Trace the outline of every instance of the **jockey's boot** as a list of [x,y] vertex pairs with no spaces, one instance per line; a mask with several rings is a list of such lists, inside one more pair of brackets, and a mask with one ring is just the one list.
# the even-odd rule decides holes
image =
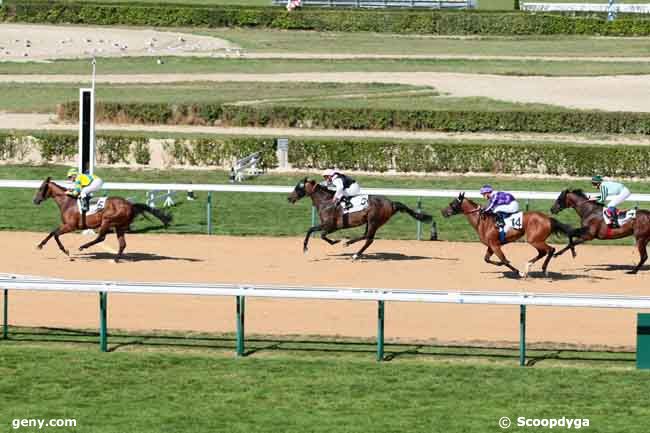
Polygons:
[[610,218],[610,222],[609,226],[612,228],[619,228],[620,226],[618,223],[618,213],[616,208],[611,207],[607,209],[608,217]]
[[341,200],[342,207],[346,210],[348,210],[352,208],[353,206],[350,200],[350,197],[343,197]]
[[82,212],[87,212],[89,211],[90,203],[90,196],[84,196],[86,197],[82,197],[81,200]]
[[502,212],[498,212],[496,213],[495,214],[495,221],[497,228],[502,232],[505,227],[505,223],[504,218],[505,220],[505,214]]

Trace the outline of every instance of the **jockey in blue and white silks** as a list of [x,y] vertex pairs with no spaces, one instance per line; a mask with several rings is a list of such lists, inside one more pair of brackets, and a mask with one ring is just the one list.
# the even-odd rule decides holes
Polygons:
[[480,193],[488,202],[487,206],[481,210],[485,213],[494,213],[496,216],[496,223],[498,228],[503,228],[505,224],[504,219],[508,216],[519,211],[519,205],[514,196],[510,193],[497,191],[496,193],[490,185],[485,185],[480,189]]

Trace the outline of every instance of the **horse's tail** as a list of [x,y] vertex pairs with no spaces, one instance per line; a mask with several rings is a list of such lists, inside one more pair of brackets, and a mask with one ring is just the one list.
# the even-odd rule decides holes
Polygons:
[[433,219],[431,215],[417,211],[415,211],[407,206],[400,202],[393,202],[394,213],[399,212],[405,212],[415,219],[422,222],[428,223],[432,223]]
[[141,203],[133,203],[134,214],[134,218],[140,215],[146,216],[148,214],[152,215],[161,221],[166,229],[172,221],[172,215],[168,213]]
[[551,232],[555,234],[562,234],[570,238],[582,236],[588,228],[582,227],[576,229],[571,226],[567,224],[562,223],[554,218],[550,218],[551,224]]

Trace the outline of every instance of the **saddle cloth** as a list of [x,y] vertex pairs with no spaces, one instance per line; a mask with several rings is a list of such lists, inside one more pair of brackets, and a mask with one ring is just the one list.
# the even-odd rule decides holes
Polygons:
[[[636,208],[625,211],[619,211],[617,215],[618,220],[618,224],[621,226],[626,223],[636,218],[636,213],[637,209]],[[610,225],[611,219],[607,215],[607,214],[605,209],[602,214],[606,224]]]
[[504,219],[505,224],[504,231],[507,232],[511,229],[521,230],[523,227],[523,212],[522,211],[515,213]]
[[343,213],[346,214],[358,212],[366,210],[369,206],[368,195],[359,195],[348,198],[350,202],[352,206],[346,210],[345,204],[343,204]]
[[[91,204],[88,211],[86,212],[86,216],[88,216],[99,212],[103,210],[105,206],[105,203],[108,197],[102,197],[98,199],[97,199],[96,203],[91,203]],[[77,201],[78,208],[80,213],[82,213],[82,210],[81,212],[82,207],[81,198],[78,198]]]

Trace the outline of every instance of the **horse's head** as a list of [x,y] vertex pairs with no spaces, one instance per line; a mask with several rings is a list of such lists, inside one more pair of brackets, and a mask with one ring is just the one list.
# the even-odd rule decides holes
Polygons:
[[564,189],[560,194],[556,200],[551,208],[551,213],[556,214],[557,214],[561,211],[569,207],[569,205],[567,202],[567,198],[569,191],[568,189]]
[[441,210],[442,215],[446,218],[450,217],[454,215],[463,213],[462,205],[465,198],[465,193],[463,192],[456,198],[450,203],[448,207]]
[[313,180],[309,179],[306,177],[298,183],[286,199],[293,204],[304,197],[312,194],[318,184]]
[[43,182],[37,191],[33,199],[33,204],[38,205],[51,196],[50,187],[51,177],[47,177]]

